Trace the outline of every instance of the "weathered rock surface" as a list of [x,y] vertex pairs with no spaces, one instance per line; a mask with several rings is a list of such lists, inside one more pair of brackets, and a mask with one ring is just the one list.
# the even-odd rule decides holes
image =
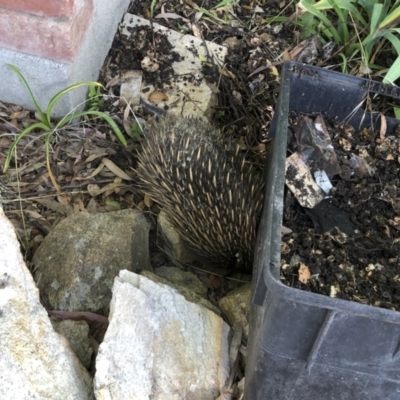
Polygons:
[[93,399],[92,380],[88,373],[81,365],[64,338],[56,333],[53,329],[49,319],[47,313],[40,303],[37,289],[30,273],[24,263],[13,228],[0,207],[0,375],[1,379],[0,388],[0,399],[4,400],[23,399],[82,400]]
[[221,314],[219,308],[214,305],[208,300],[202,296],[199,295],[190,289],[180,284],[175,283],[165,278],[155,274],[149,271],[142,271],[141,274],[142,275],[156,283],[157,283],[169,286],[174,289],[178,291],[187,301],[194,303],[206,308],[211,311],[220,316]]
[[192,262],[199,258],[199,256],[189,249],[182,239],[182,238],[171,223],[167,220],[165,212],[161,210],[157,218],[157,228],[158,232],[162,237],[165,244],[164,250],[169,251],[171,256],[183,264]]
[[154,271],[156,275],[160,276],[164,278],[168,281],[176,285],[180,286],[189,290],[203,298],[207,299],[207,292],[208,290],[206,286],[196,275],[189,271],[182,270],[181,268],[175,267],[159,267]]
[[140,269],[150,269],[149,252],[148,247],[149,225],[141,212],[134,210],[124,210],[101,214],[76,213],[68,217],[57,225],[45,239],[36,252],[33,261],[35,265],[35,279],[40,290],[43,301],[51,309],[73,311],[107,312],[111,298],[111,290],[114,278],[122,268],[133,271]]
[[[161,90],[168,94],[165,100],[158,104],[158,108],[162,110],[168,109],[168,113],[174,113],[180,115],[190,115],[211,117],[217,102],[217,97],[204,78],[202,71],[202,57],[207,57],[209,52],[217,64],[222,65],[228,52],[227,48],[215,43],[207,42],[207,50],[204,45],[204,40],[190,35],[185,35],[180,32],[169,29],[154,22],[150,23],[147,19],[141,18],[132,14],[126,13],[123,20],[121,34],[130,37],[132,36],[132,30],[138,27],[143,29],[150,28],[153,32],[159,36],[164,36],[166,41],[173,50],[175,56],[171,66],[175,75],[160,82],[156,86],[151,82],[144,81],[142,85],[141,96],[147,102],[151,103],[150,98],[151,94],[156,90]],[[186,78],[188,75],[197,77],[195,83]],[[148,64],[145,59],[141,60],[143,69],[147,69],[144,64]],[[197,51],[192,51],[194,47]]]
[[92,345],[90,340],[88,336],[89,332],[89,327],[86,321],[81,321],[63,320],[61,321],[51,321],[53,327],[55,331],[66,338],[71,348],[74,352],[82,364],[88,370],[90,365],[93,351]]
[[251,284],[246,284],[241,287],[230,292],[218,302],[218,304],[221,310],[227,318],[229,322],[232,327],[238,325],[242,327],[243,331],[243,335],[246,340],[248,338],[249,330],[249,317],[250,313],[251,291]]
[[193,262],[200,262],[205,270],[211,270],[215,273],[225,275],[229,272],[229,270],[212,263],[208,260],[198,254],[189,247],[175,228],[168,220],[165,213],[161,210],[157,218],[157,226],[158,234],[162,237],[163,249],[170,257],[170,258],[178,260],[182,264],[189,264]]
[[122,270],[114,283],[112,300],[110,308],[110,324],[103,342],[100,347],[96,365],[97,371],[95,377],[95,394],[97,399],[166,400],[202,400],[215,399],[224,385],[229,375],[228,337],[230,330],[227,324],[219,317],[207,309],[187,301],[175,290],[165,285],[155,283],[145,277]]

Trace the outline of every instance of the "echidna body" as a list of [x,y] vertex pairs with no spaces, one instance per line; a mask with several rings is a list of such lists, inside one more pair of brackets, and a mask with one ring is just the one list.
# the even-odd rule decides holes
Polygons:
[[138,157],[138,166],[137,171],[141,189],[162,207],[169,221],[181,235],[184,241],[199,254],[220,265],[236,267],[251,267],[257,223],[262,208],[264,187],[261,174],[246,163],[244,158],[239,152],[239,148],[221,137],[220,133],[204,120],[199,118],[168,116],[157,123],[152,123],[146,134],[142,149]]

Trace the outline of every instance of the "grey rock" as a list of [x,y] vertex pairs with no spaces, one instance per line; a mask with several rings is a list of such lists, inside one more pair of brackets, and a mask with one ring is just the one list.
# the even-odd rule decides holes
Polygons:
[[243,330],[243,338],[248,339],[249,329],[250,302],[251,300],[251,284],[246,284],[241,287],[230,292],[223,298],[219,300],[218,304],[221,310],[226,316],[231,327],[238,325],[237,324],[241,326]]
[[207,300],[207,292],[208,290],[206,286],[196,275],[189,271],[185,271],[180,268],[176,267],[161,267],[154,270],[155,274],[164,278],[170,282],[183,287],[189,290],[203,298]]
[[43,301],[50,309],[72,311],[88,311],[104,313],[108,310],[111,297],[111,289],[114,278],[122,268],[132,271],[140,269],[150,269],[148,241],[149,225],[141,212],[134,210],[124,210],[115,212],[100,214],[79,213],[71,215],[57,225],[44,240],[34,255],[35,272],[34,277],[40,290]]
[[92,345],[90,340],[88,336],[89,332],[89,327],[86,321],[75,321],[69,320],[55,321],[51,321],[53,327],[55,331],[66,338],[71,348],[74,352],[80,361],[83,366],[88,370],[90,365],[93,351]]

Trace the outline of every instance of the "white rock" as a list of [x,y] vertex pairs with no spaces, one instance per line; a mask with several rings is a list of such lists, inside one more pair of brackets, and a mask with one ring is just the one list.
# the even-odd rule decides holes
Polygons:
[[[168,107],[168,112],[180,115],[190,115],[212,117],[217,100],[216,95],[207,83],[202,74],[202,63],[207,60],[208,52],[213,59],[215,64],[222,66],[228,53],[227,47],[210,42],[206,42],[199,38],[169,29],[154,22],[150,25],[149,21],[132,14],[126,13],[123,20],[121,34],[130,37],[132,36],[131,29],[140,28],[150,28],[155,34],[164,36],[173,51],[175,58],[171,65],[173,70],[173,76],[160,82],[161,87],[156,88],[153,82],[147,82],[143,81],[141,95],[144,100],[151,103],[149,96],[155,89],[161,89],[167,95],[168,99],[163,105]],[[148,69],[148,66],[142,64],[142,68]],[[156,63],[151,63],[153,69]],[[203,46],[207,43],[207,49]]]
[[210,311],[187,301],[173,289],[165,285],[157,284],[142,276],[126,271],[121,271],[114,281],[113,296],[110,308],[110,324],[103,342],[100,347],[96,365],[95,386],[96,399],[165,400],[199,399],[204,400],[217,398],[229,375],[228,340],[230,329],[222,319]]
[[19,249],[19,245],[12,226],[0,207],[0,381],[0,400],[15,400],[44,399],[59,400],[77,399],[81,400],[92,399],[93,395],[91,378],[88,373],[81,365],[69,347],[65,339],[55,333],[45,310],[40,303],[37,289],[31,275],[26,267]]

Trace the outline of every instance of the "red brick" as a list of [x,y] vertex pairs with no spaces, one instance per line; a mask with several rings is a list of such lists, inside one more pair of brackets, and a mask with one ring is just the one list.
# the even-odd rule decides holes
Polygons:
[[[84,35],[91,21],[93,9],[92,0],[75,0],[75,6],[78,2],[84,5],[77,12],[71,20],[64,17],[50,18],[40,17],[36,15],[0,8],[0,47],[6,48],[62,62],[68,61],[72,61],[84,37]],[[52,1],[43,1],[43,3],[52,3]],[[66,0],[62,3],[71,3]]]
[[76,9],[79,8],[79,4],[82,3],[82,0],[13,0],[0,0],[0,7],[3,7],[14,10],[33,14],[38,16],[49,17],[72,17]]

